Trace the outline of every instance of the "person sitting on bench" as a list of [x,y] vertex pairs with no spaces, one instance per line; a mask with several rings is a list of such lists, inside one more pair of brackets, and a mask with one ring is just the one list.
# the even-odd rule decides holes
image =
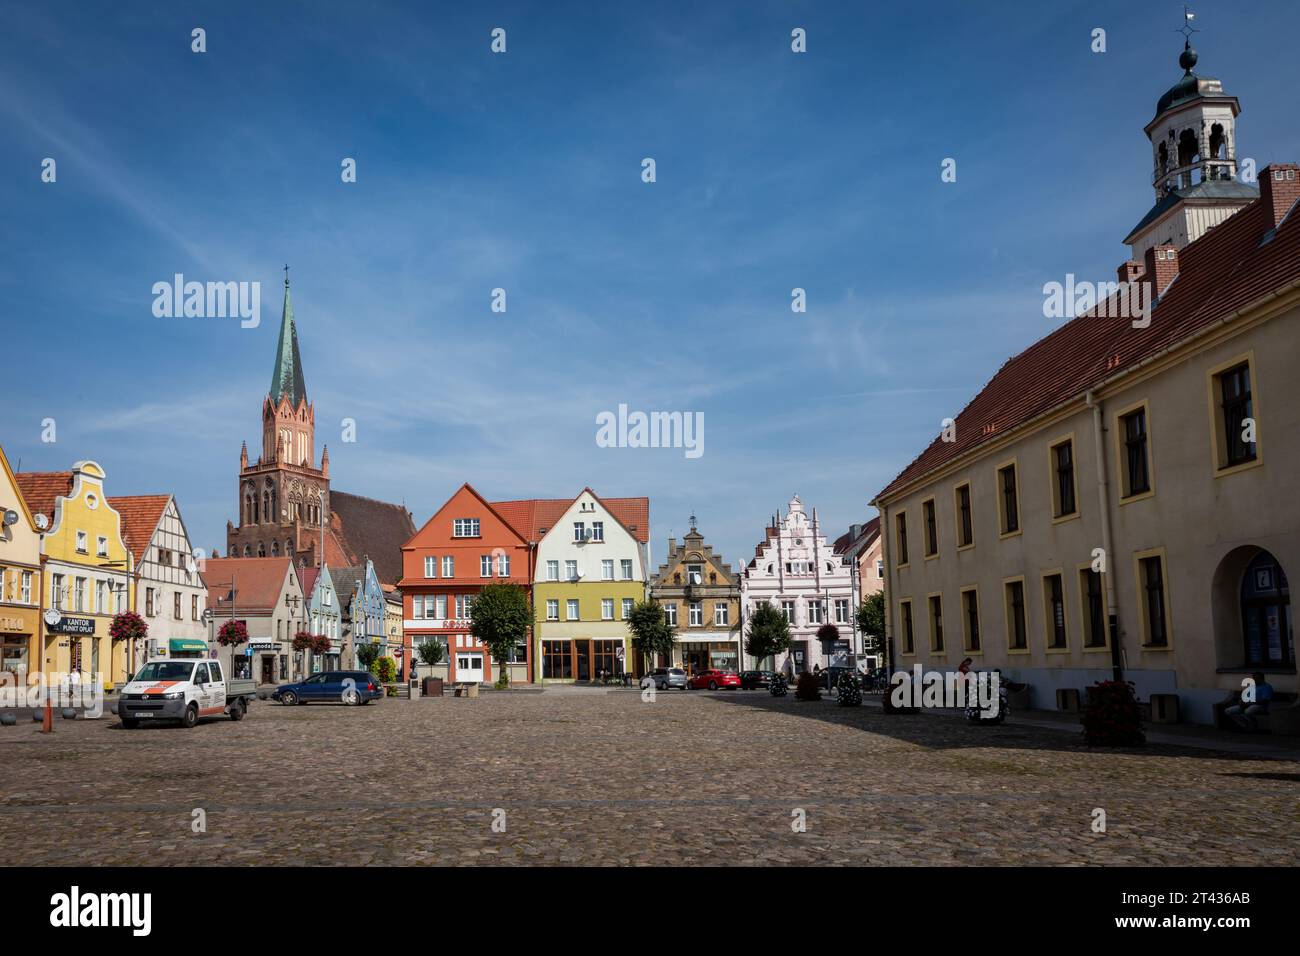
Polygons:
[[1252,674],[1253,688],[1244,688],[1239,697],[1239,702],[1224,709],[1224,714],[1243,730],[1257,730],[1257,717],[1269,713],[1269,705],[1274,693],[1272,685],[1267,682],[1262,671]]

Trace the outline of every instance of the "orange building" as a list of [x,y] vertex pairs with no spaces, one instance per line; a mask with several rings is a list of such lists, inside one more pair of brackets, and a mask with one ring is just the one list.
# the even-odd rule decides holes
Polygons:
[[[485,584],[506,582],[517,584],[531,593],[533,549],[525,536],[468,484],[464,484],[402,548],[403,575],[399,585],[403,598],[404,653],[419,662],[418,647],[430,639],[444,646],[443,662],[449,682],[492,682],[499,676],[502,662],[493,662],[490,654],[470,633],[470,606]],[[512,683],[532,680],[531,640],[525,639],[506,662]],[[429,668],[421,665],[420,673],[425,676]]]

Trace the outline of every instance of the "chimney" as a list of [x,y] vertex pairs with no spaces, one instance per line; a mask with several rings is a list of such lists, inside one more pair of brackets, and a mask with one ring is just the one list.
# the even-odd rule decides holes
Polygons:
[[1131,283],[1141,278],[1144,272],[1144,266],[1142,262],[1130,259],[1120,264],[1117,270],[1117,278],[1120,284],[1126,284]]
[[1260,185],[1261,199],[1266,209],[1271,209],[1270,229],[1277,227],[1300,198],[1300,168],[1295,164],[1270,164],[1260,173]]
[[1144,276],[1153,283],[1151,294],[1152,301],[1159,297],[1178,274],[1178,248],[1172,244],[1155,245],[1146,251],[1144,259]]

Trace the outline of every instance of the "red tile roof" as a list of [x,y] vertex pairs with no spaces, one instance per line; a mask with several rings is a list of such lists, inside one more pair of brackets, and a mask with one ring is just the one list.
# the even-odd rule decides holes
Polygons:
[[296,569],[299,580],[304,596],[310,599],[313,590],[316,582],[320,574],[320,566],[311,566],[309,567],[300,567]]
[[[495,511],[528,540],[539,540],[546,531],[554,527],[576,500],[576,496],[568,499],[530,499],[490,503]],[[611,514],[639,541],[645,543],[649,541],[649,497],[621,498],[603,498],[596,496]]]
[[887,497],[966,454],[1070,400],[1075,399],[1217,321],[1228,321],[1234,312],[1280,288],[1300,280],[1300,225],[1293,216],[1279,227],[1271,241],[1260,244],[1272,224],[1272,211],[1257,200],[1179,252],[1179,274],[1153,309],[1149,328],[1134,328],[1130,318],[1097,317],[1094,313],[1073,319],[1008,361],[956,418],[956,442],[944,442],[938,437],[876,497]]
[[209,558],[201,563],[201,573],[208,587],[208,605],[218,620],[230,613],[231,605],[229,599],[232,581],[236,590],[235,603],[236,612],[268,612],[276,606],[287,575],[290,570],[290,558],[282,556],[263,558]]
[[52,522],[54,518],[55,500],[57,496],[66,496],[71,489],[73,474],[70,470],[58,472],[24,472],[14,475],[30,510],[34,513],[43,513]]
[[143,561],[153,534],[171,497],[169,494],[156,495],[126,496],[108,496],[108,504],[122,517],[122,532],[128,549],[133,555],[137,566]]

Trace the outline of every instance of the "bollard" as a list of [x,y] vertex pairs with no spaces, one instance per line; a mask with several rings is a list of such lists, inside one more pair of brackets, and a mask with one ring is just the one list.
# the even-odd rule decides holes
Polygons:
[[76,712],[74,708],[66,707],[67,708],[62,708],[61,713],[62,718],[66,720],[72,720],[76,718]]
[[8,713],[0,714],[0,725],[7,726],[15,726],[17,723],[17,718],[16,714]]

